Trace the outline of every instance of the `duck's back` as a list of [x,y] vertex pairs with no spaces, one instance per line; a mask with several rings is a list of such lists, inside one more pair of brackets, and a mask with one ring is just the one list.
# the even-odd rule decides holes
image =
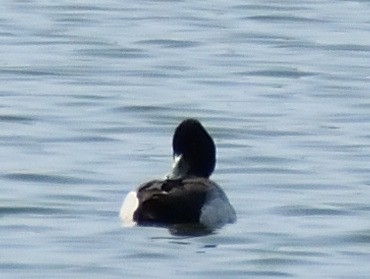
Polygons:
[[137,196],[139,203],[138,207],[134,214],[133,219],[139,224],[155,222],[156,223],[168,224],[187,223],[194,223],[199,222],[202,207],[206,201],[207,193],[212,189],[212,184],[205,179],[182,179],[180,180],[154,180],[146,183],[139,187],[137,191]]

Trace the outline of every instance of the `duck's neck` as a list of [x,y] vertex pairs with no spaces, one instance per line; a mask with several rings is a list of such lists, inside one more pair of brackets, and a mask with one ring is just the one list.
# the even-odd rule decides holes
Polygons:
[[182,179],[187,176],[189,175],[189,168],[190,170],[188,163],[184,160],[183,155],[177,155],[179,156],[174,156],[174,163],[172,167],[172,169],[169,174],[166,175],[166,179]]

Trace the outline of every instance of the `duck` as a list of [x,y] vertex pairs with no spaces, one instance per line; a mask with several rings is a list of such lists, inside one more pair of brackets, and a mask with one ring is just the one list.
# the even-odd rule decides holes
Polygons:
[[120,210],[120,217],[124,224],[151,225],[165,226],[183,224],[196,224],[208,229],[215,229],[236,221],[236,213],[227,196],[220,186],[210,179],[216,164],[216,146],[211,136],[197,119],[191,118],[182,121],[175,130],[172,141],[173,155],[173,168],[163,179],[156,179],[143,183],[135,190],[128,193],[124,200]]

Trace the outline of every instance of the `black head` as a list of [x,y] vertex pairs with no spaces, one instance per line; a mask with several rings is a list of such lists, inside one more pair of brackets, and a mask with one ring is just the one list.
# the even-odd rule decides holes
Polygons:
[[173,138],[173,150],[174,156],[179,156],[181,155],[188,166],[187,175],[194,175],[208,178],[214,170],[216,162],[216,148],[212,138],[198,120],[194,119],[185,119],[176,129]]

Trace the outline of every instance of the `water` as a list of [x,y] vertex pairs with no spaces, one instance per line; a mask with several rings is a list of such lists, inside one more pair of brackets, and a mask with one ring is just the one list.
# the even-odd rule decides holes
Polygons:
[[[0,278],[211,278],[368,278],[370,271],[370,38],[369,1],[160,1],[142,1],[104,1],[100,3],[89,1],[3,1],[0,13],[0,187]],[[238,222],[209,235],[198,237],[180,237],[163,228],[142,227],[122,228],[118,213],[124,195],[143,181],[164,175],[170,168],[172,131],[186,117],[198,117],[212,134],[218,147],[218,162],[213,179],[223,186],[238,214]]]

